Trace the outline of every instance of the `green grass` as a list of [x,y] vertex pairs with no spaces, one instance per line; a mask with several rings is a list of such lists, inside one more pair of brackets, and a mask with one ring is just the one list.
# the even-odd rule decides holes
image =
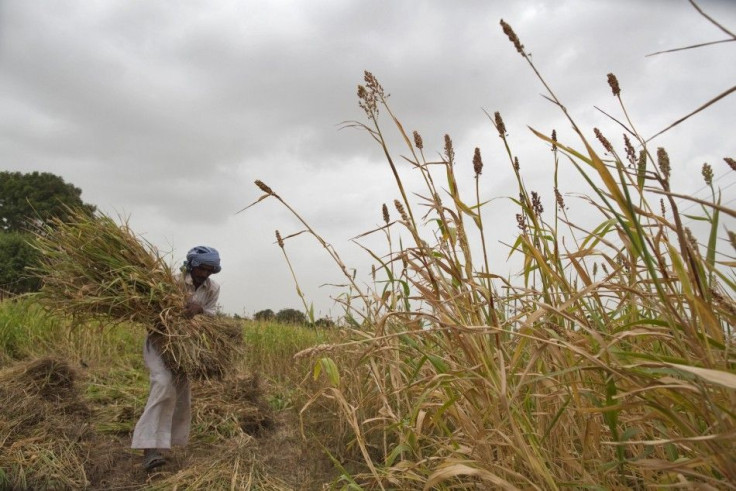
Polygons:
[[56,317],[44,315],[42,309],[35,303],[29,300],[4,301],[0,310],[0,353],[6,359],[20,359],[30,356],[35,352],[46,351],[57,343],[61,336],[60,331],[64,328],[64,324]]
[[285,325],[269,322],[245,321],[244,326],[244,336],[246,348],[244,363],[251,370],[261,372],[265,377],[277,381],[294,381],[299,379],[309,372],[310,367],[309,363],[303,360],[294,360],[294,355],[306,349],[322,344],[335,341],[340,335],[339,330],[306,327],[298,325]]
[[51,355],[55,355],[85,364],[101,363],[106,364],[112,360],[127,359],[141,368],[143,364],[134,360],[140,356],[144,330],[140,326],[128,324],[114,324],[103,321],[80,321],[48,313],[31,297],[5,301],[0,304],[0,360],[11,361]]

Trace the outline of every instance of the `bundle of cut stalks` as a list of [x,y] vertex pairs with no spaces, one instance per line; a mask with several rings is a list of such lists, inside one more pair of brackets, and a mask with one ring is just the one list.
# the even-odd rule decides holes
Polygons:
[[153,245],[136,235],[125,221],[120,225],[105,215],[92,216],[82,211],[72,211],[65,221],[56,219],[35,234],[35,247],[40,251],[41,261],[35,272],[42,278],[43,286],[39,294],[40,301],[53,311],[82,318],[105,317],[114,323],[130,321],[143,324],[149,330],[167,365],[174,373],[195,378],[221,377],[226,373],[239,353],[243,338],[240,328],[226,319],[199,316],[192,319],[184,318],[181,314],[186,303],[188,295],[180,279]]
[[89,426],[84,423],[89,419],[90,410],[80,398],[74,382],[76,374],[66,361],[52,358],[43,358],[27,362],[20,362],[0,370],[0,400],[2,404],[0,417],[0,472],[0,489],[82,489],[90,485],[84,470],[85,443],[91,436]]
[[265,391],[260,381],[258,374],[234,376],[226,381],[207,381],[193,386],[193,396],[198,402],[193,412],[192,419],[201,432],[209,437],[213,434],[218,434],[225,438],[245,434],[256,437],[261,436],[274,428],[276,422],[273,410],[265,398]]

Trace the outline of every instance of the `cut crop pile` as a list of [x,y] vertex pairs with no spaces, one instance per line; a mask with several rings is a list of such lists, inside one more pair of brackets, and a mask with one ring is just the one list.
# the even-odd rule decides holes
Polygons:
[[187,293],[178,277],[153,245],[137,236],[125,222],[119,225],[109,217],[102,215],[91,215],[82,211],[73,211],[65,221],[56,219],[36,232],[35,246],[41,254],[41,262],[36,271],[44,283],[38,298],[52,311],[83,318],[104,317],[113,322],[133,321],[144,325],[152,333],[166,363],[173,372],[195,378],[221,377],[227,372],[238,355],[242,344],[242,334],[239,326],[217,317],[198,316],[189,320],[181,315],[187,299]]
[[85,444],[90,435],[89,425],[84,424],[89,415],[89,409],[79,397],[74,382],[76,374],[65,361],[52,358],[42,358],[31,362],[13,365],[0,371],[0,398],[3,402],[3,409],[0,413],[0,469],[4,469],[8,474],[0,480],[0,488],[7,487],[25,489],[37,486],[51,489],[66,488],[81,488],[89,484],[84,470]]

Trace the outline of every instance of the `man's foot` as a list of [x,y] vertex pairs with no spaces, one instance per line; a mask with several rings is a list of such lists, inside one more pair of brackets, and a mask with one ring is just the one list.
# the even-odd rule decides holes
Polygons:
[[167,462],[157,449],[144,449],[143,464],[144,469],[149,472],[165,464]]

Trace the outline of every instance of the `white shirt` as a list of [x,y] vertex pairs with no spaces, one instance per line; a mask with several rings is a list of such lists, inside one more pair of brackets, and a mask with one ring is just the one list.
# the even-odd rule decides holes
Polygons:
[[220,285],[210,278],[207,278],[196,290],[190,272],[183,272],[184,283],[186,287],[187,291],[190,295],[190,300],[199,304],[203,307],[203,314],[210,316],[216,316],[217,304],[219,297]]

